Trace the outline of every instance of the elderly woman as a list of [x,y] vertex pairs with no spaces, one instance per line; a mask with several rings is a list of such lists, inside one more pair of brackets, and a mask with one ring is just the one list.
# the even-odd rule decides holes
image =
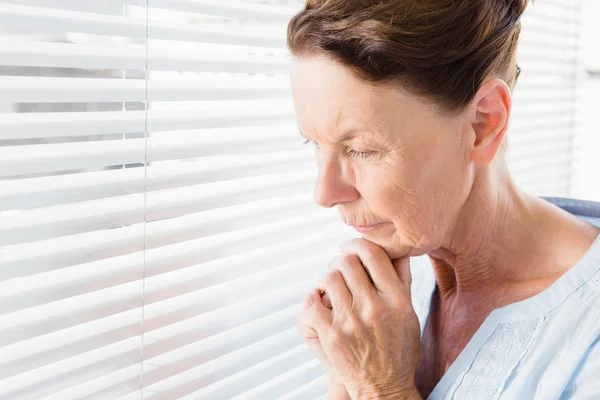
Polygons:
[[308,0],[305,8],[290,21],[287,42],[293,55],[291,85],[300,133],[314,146],[319,173],[314,200],[323,207],[337,207],[344,223],[354,227],[363,237],[341,244],[341,256],[334,259],[314,290],[307,295],[297,324],[327,372],[330,399],[600,399],[600,204],[539,198],[521,191],[512,180],[502,153],[511,115],[511,93],[519,73],[514,55],[526,0]]

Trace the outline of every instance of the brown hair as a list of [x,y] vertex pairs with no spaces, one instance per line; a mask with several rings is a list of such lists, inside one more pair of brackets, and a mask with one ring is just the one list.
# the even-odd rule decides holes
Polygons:
[[295,56],[326,55],[352,69],[356,76],[368,82],[398,81],[413,93],[433,98],[448,111],[458,111],[468,104],[486,77],[494,76],[504,79],[510,87],[514,86],[519,73],[515,58],[516,47],[520,31],[520,18],[529,0],[307,0],[305,8],[292,18],[288,26],[288,47]]

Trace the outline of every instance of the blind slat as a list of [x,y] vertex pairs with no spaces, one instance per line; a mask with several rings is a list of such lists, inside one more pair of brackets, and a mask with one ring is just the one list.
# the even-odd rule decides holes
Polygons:
[[[0,139],[19,139],[45,137],[83,136],[118,133],[123,134],[145,132],[145,112],[141,111],[113,112],[73,112],[22,114],[9,114],[0,119]],[[264,109],[252,109],[240,110],[236,113],[232,110],[199,110],[195,113],[187,111],[148,111],[148,131],[173,131],[183,129],[206,129],[235,126],[244,127],[260,125],[283,125],[290,122],[291,111],[286,104],[284,107],[280,106],[268,111]],[[204,140],[216,140],[212,137]],[[4,152],[11,153],[3,148]]]
[[[252,366],[242,372],[232,375],[218,382],[186,395],[183,399],[204,398],[210,398],[229,397],[233,395],[241,395],[246,391],[250,391],[261,379],[274,379],[280,375],[282,371],[296,370],[300,369],[306,376],[297,377],[295,384],[310,379],[315,376],[305,372],[306,368],[306,364],[312,368],[312,372],[322,372],[315,368],[314,363],[319,361],[314,359],[314,355],[307,346],[303,345],[297,348]],[[189,390],[187,387],[179,393]],[[295,356],[290,357],[289,353],[293,353]],[[288,380],[288,384],[293,382]],[[289,371],[286,375],[290,375]]]
[[[151,318],[151,325],[147,327],[146,332],[151,332],[153,340],[147,349],[147,357],[151,358],[175,349],[197,342],[221,332],[225,332],[233,328],[254,330],[266,328],[263,322],[281,315],[287,318],[294,317],[298,306],[298,298],[304,293],[310,281],[296,282],[288,288],[274,290],[205,313],[178,321],[173,321],[163,316],[155,316]],[[6,378],[29,370],[28,365],[33,369],[94,351],[116,354],[133,338],[140,334],[140,309],[136,309],[79,325],[68,331],[64,330],[16,343],[8,347],[1,364],[0,376]],[[242,336],[226,346],[244,346],[252,337]],[[35,384],[15,377],[14,385]],[[60,376],[60,368],[54,371]],[[48,343],[52,343],[53,347],[48,347]]]
[[279,57],[273,56],[225,55],[217,55],[206,52],[184,52],[173,50],[158,49],[152,52],[147,60],[145,47],[132,45],[115,46],[106,46],[86,44],[77,45],[68,43],[10,42],[0,42],[0,64],[7,66],[46,67],[91,69],[111,69],[146,70],[146,61],[150,70],[212,72],[251,73],[283,73],[289,69],[289,60]]
[[[16,103],[95,102],[141,102],[146,101],[146,81],[141,79],[124,79],[37,77],[0,76],[0,90],[5,97]],[[186,101],[249,100],[272,99],[278,98],[287,99],[289,95],[289,90],[286,83],[271,79],[234,80],[228,79],[214,79],[208,81],[200,80],[194,84],[189,81],[173,80],[169,82],[148,80],[147,101]],[[55,96],[59,90],[61,95]]]
[[[290,400],[295,399],[299,400],[307,398],[316,399],[320,396],[327,393],[328,387],[326,375],[324,374],[320,376],[297,388],[297,389],[289,391],[284,395],[279,398],[282,400]],[[324,368],[321,365],[320,368]]]
[[[7,4],[0,9],[0,25],[6,30],[22,28],[23,24],[28,24],[29,31],[54,32],[72,32],[138,38],[146,38],[146,21],[142,19],[87,13],[75,11],[56,10],[49,8],[40,8]],[[208,28],[189,24],[175,24],[158,21],[152,21],[151,27],[148,31],[149,37],[155,39],[185,41],[281,48],[285,47],[285,40],[282,34],[257,34],[256,29],[250,30],[246,29],[232,31],[223,29]]]
[[[269,337],[251,346],[232,352],[210,361],[188,369],[174,376],[147,387],[148,393],[152,391],[157,393],[152,399],[165,399],[178,398],[190,394],[203,387],[210,389],[210,383],[215,383],[239,371],[243,371],[258,363],[262,362],[271,355],[280,354],[279,358],[284,364],[288,368],[303,362],[307,362],[314,357],[310,352],[306,343],[301,344],[302,340],[295,327],[275,337]],[[195,395],[202,398],[202,394],[196,391]],[[287,352],[291,350],[291,357]]]
[[[307,380],[315,380],[324,381],[324,370],[319,360],[315,358],[307,363],[300,365],[269,380],[261,384],[256,385],[233,398],[237,400],[246,399],[254,399],[275,398],[280,399],[290,392],[290,388],[302,387]],[[324,392],[321,387],[316,387],[316,381],[312,390],[305,386],[303,393],[304,398],[314,398],[314,395]],[[267,379],[269,374],[264,374],[262,370],[248,372],[254,372],[257,381]],[[272,364],[268,364],[265,368],[271,368]]]
[[[248,2],[243,2],[236,0],[228,0],[228,2],[224,2],[217,0],[152,0],[152,7],[214,16],[228,18],[236,18],[244,20],[254,20],[264,22],[276,22],[285,24],[290,17],[297,8],[280,6],[270,6]],[[127,4],[145,7],[147,2],[144,0],[124,0]],[[124,1],[118,1],[119,4]]]
[[131,139],[19,146],[8,146],[0,149],[0,176],[8,176],[44,173],[86,168],[97,168],[139,163],[191,158],[195,156],[213,156],[217,155],[259,153],[299,149],[299,137],[275,133],[270,136],[264,133],[260,136],[251,136],[238,140],[224,136],[218,140],[210,140],[203,135],[190,139],[180,137],[176,140],[154,138],[150,139]]
[[[139,272],[127,265],[103,262],[107,265],[80,265],[53,271],[46,274],[44,281],[39,281],[25,277],[15,282],[1,282],[2,294],[0,301],[3,313],[11,312],[44,304],[84,294],[90,291],[102,290],[139,279]],[[308,248],[312,248],[316,256],[328,246],[315,240],[308,241],[299,239],[299,243],[292,246],[287,243],[283,243],[278,246],[268,246],[260,252],[243,252],[243,259],[233,256],[173,271],[168,274],[155,275],[159,281],[152,281],[152,285],[157,285],[177,287],[178,293],[183,294],[198,287],[198,281],[202,278],[201,284],[206,285],[219,279],[224,281],[247,276],[253,271],[258,272],[274,268],[281,263],[275,261],[275,255],[286,256],[285,251],[299,259],[305,260],[304,252]],[[335,235],[318,235],[318,240],[332,240],[337,239]],[[248,263],[258,263],[262,264],[249,270]],[[244,265],[234,269],[236,263]]]
[[[233,254],[237,251],[247,251],[255,247],[259,247],[291,239],[300,235],[314,234],[314,223],[332,224],[332,231],[337,232],[336,216],[328,214],[313,214],[302,217],[292,217],[282,220],[209,237],[198,238],[198,232],[193,227],[177,231],[177,227],[160,225],[158,232],[150,232],[146,238],[147,246],[146,276],[163,273],[187,266]],[[94,235],[81,235],[37,242],[35,247],[28,244],[5,247],[0,268],[0,279],[5,280],[98,260],[106,258],[107,252],[114,257],[113,261],[137,265],[144,260],[137,252],[141,250],[140,226],[134,226],[135,230],[129,229],[126,234],[112,236],[103,232]],[[86,239],[90,236],[98,241],[90,243]]]
[[[56,302],[3,315],[0,327],[0,342],[4,346],[34,337],[32,331],[40,335],[68,328],[141,307],[141,282],[138,281],[62,300]],[[247,298],[261,295],[272,290],[274,281],[289,285],[300,281],[309,273],[324,270],[326,263],[323,259],[320,263],[314,261],[293,263],[288,267],[284,266],[280,269],[264,271],[253,276],[240,279],[225,285],[215,285],[208,288],[198,287],[196,291],[181,294],[158,287],[150,288],[144,299],[146,313],[158,317],[166,315],[171,323],[202,314],[211,310],[236,303],[241,299],[230,296],[229,287],[235,288]],[[140,294],[136,297],[131,296],[136,291]]]
[[[282,197],[298,196],[310,189],[311,179],[301,172],[294,174],[275,174],[265,177],[239,179],[232,182],[219,182],[210,184],[190,186],[163,191],[153,192],[144,208],[144,199],[142,194],[138,194],[28,210],[17,213],[2,216],[3,223],[0,227],[0,244],[5,246],[102,229],[108,229],[143,222],[176,217],[227,206],[268,199],[275,196]],[[209,216],[203,214],[199,219],[209,221],[219,218],[218,212]],[[197,223],[196,219],[190,215],[189,224]],[[253,208],[247,208],[248,213]]]
[[159,163],[149,165],[145,174],[142,168],[131,168],[82,173],[0,181],[0,211],[12,209],[21,209],[77,202],[143,192],[145,190],[152,191],[215,182],[260,175],[267,175],[277,168],[278,173],[287,172],[314,171],[314,163],[310,154],[303,150],[291,150],[245,155],[206,157],[198,160],[181,163],[163,165]]

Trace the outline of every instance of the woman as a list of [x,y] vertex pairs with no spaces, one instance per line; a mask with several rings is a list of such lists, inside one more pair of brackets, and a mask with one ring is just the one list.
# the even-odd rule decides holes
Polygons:
[[313,292],[308,295],[297,324],[325,368],[329,379],[329,398],[378,399],[600,399],[600,204],[541,200],[520,190],[511,178],[501,151],[511,116],[511,93],[519,73],[514,55],[526,0],[308,0],[305,8],[290,21],[287,42],[293,54],[291,84],[299,128],[306,140],[314,144],[319,171],[314,200],[323,207],[338,207],[343,222],[356,228],[363,236],[339,247],[344,255],[334,259]]

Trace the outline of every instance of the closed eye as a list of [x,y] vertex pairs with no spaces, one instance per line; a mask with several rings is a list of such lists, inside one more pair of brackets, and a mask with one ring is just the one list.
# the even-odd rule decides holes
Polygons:
[[364,158],[368,157],[374,154],[376,153],[373,151],[365,151],[367,152],[358,151],[351,149],[348,150],[348,155],[351,157]]
[[303,142],[303,145],[311,144],[311,142],[314,146],[318,148],[318,144],[315,142],[309,139],[308,139]]

